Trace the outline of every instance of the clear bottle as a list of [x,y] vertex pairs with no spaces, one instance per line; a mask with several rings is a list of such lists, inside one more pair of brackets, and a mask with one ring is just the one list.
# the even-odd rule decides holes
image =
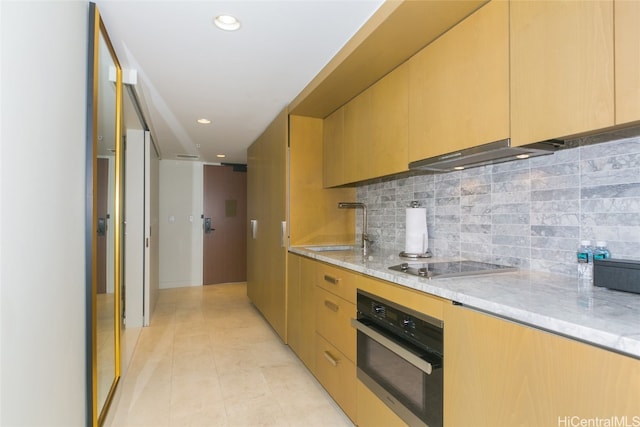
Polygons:
[[593,252],[593,259],[596,260],[609,259],[611,256],[609,250],[607,249],[607,245],[605,241],[596,241],[596,246]]
[[593,277],[593,251],[590,240],[584,240],[580,242],[580,246],[577,251],[578,273],[578,278],[583,279],[591,280]]

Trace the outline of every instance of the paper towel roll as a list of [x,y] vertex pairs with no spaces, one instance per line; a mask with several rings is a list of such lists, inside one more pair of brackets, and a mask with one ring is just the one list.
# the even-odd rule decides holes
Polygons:
[[406,208],[406,230],[405,253],[410,254],[424,254],[428,249],[428,234],[426,220],[426,208]]

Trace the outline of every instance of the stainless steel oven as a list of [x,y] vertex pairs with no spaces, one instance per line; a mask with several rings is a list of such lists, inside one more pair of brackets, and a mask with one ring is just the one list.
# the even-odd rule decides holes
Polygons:
[[443,396],[443,325],[442,321],[362,291],[358,291],[357,300],[357,319],[353,319],[352,324],[357,330],[357,377],[392,410],[410,426],[442,426]]

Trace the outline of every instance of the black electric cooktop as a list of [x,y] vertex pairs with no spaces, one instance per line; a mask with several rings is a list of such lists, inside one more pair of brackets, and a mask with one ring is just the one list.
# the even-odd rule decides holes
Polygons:
[[476,275],[514,271],[518,268],[495,264],[473,261],[468,261],[463,261],[404,263],[389,267],[389,269],[402,272],[419,277],[434,278],[439,278]]

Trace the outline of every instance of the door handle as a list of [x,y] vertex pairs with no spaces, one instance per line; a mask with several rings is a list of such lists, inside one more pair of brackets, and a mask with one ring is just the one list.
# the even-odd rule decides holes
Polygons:
[[339,360],[334,357],[328,351],[325,351],[324,350],[323,355],[325,358],[332,366],[337,367]]
[[204,221],[204,232],[206,233],[210,233],[210,232],[215,230],[216,229],[212,228],[211,222],[211,218],[205,218]]
[[286,240],[287,226],[287,222],[285,221],[281,221],[281,233],[280,246],[284,248],[285,246],[286,248]]
[[327,300],[325,300],[324,303],[325,306],[331,310],[335,312],[338,312],[339,310],[339,305]]
[[431,375],[434,369],[433,365],[427,361],[421,358],[403,346],[361,322],[357,319],[351,319],[351,325],[359,331],[389,350],[407,361],[422,371],[429,375]]
[[106,234],[106,218],[98,218],[97,225],[97,235],[100,236],[105,236]]
[[258,221],[255,219],[251,219],[250,221],[251,231],[251,235],[253,240],[255,240],[257,237],[257,231]]
[[324,277],[324,279],[325,281],[335,285],[339,284],[340,279],[325,274]]

